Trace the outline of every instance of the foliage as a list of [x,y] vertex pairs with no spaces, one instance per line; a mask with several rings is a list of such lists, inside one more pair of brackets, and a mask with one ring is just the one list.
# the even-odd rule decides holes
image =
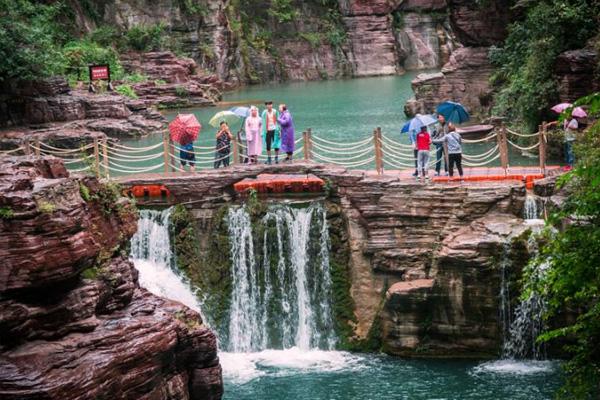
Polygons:
[[123,69],[119,60],[117,51],[112,47],[105,47],[89,39],[82,39],[75,41],[71,41],[64,46],[63,51],[66,63],[65,67],[68,74],[74,76],[79,80],[86,77],[87,70],[87,66],[91,64],[106,64],[110,65],[111,79],[120,79],[123,75]]
[[47,201],[41,200],[37,202],[37,207],[39,212],[44,213],[53,213],[56,209],[56,205]]
[[304,32],[299,34],[300,37],[305,40],[310,44],[312,48],[317,48],[321,45],[322,41],[322,35],[319,33],[314,32],[306,33],[305,34]]
[[13,218],[14,216],[14,211],[9,207],[1,207],[0,210],[0,219],[8,220]]
[[81,181],[79,184],[80,194],[82,198],[85,202],[89,202],[91,200],[91,196],[89,188],[83,183]]
[[[600,394],[600,304],[600,215],[600,121],[596,121],[575,148],[577,161],[574,170],[562,178],[559,183],[563,188],[567,186],[570,193],[562,209],[551,216],[550,224],[560,229],[554,236],[548,237],[537,262],[548,262],[549,266],[546,273],[537,285],[536,290],[545,294],[549,305],[549,317],[559,316],[567,310],[577,310],[579,315],[575,322],[559,318],[562,323],[555,329],[542,335],[538,340],[547,341],[558,339],[570,341],[564,348],[573,356],[565,365],[567,377],[566,385],[559,391],[559,398],[580,399],[598,398]],[[596,103],[590,110],[597,115],[599,111]],[[598,98],[597,94],[586,99],[591,102]]]
[[132,74],[124,75],[123,82],[130,83],[140,83],[148,81],[148,77],[146,75],[139,73],[134,73]]
[[189,92],[188,91],[185,87],[180,86],[176,86],[178,87],[175,87],[175,92],[178,97],[185,97],[189,96]]
[[120,211],[117,204],[122,192],[122,188],[120,184],[112,181],[108,181],[100,185],[99,190],[91,196],[91,199],[98,202],[101,207],[102,211],[106,216],[110,216],[115,210]]
[[547,0],[526,3],[525,15],[523,19],[512,24],[509,28],[509,34],[503,46],[499,48],[491,48],[490,59],[497,69],[492,81],[499,90],[496,99],[495,112],[508,117],[514,124],[522,126],[533,132],[551,105],[557,100],[557,83],[553,77],[554,63],[557,56],[563,51],[584,47],[587,41],[598,32],[598,21],[593,16],[600,16],[600,3],[592,0]]
[[297,10],[293,6],[293,0],[272,0],[267,12],[271,16],[275,18],[279,23],[285,23],[293,21],[299,14]]
[[120,42],[122,35],[114,27],[108,26],[101,26],[93,31],[88,35],[88,39],[93,42],[101,46],[106,47],[110,47]]
[[0,80],[17,78],[28,80],[46,77],[62,73],[64,66],[64,60],[60,46],[63,39],[63,32],[56,20],[63,10],[63,2],[57,2],[49,4],[27,0],[0,0]]
[[138,97],[135,91],[130,85],[124,84],[116,87],[115,90],[118,93],[122,95],[133,99],[137,99]]
[[179,0],[179,5],[181,10],[185,13],[189,15],[196,16],[205,16],[208,12],[206,6],[202,4],[197,0]]
[[166,47],[165,25],[161,23],[156,25],[136,25],[130,28],[125,34],[126,46],[132,49],[140,51],[156,51],[161,50]]

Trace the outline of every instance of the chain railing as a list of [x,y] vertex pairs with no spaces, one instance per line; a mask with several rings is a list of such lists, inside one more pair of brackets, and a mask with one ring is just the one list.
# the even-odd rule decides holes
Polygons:
[[[171,173],[184,171],[183,165],[190,162],[181,156],[193,152],[195,168],[200,170],[214,167],[215,163],[232,157],[231,164],[242,164],[248,162],[247,145],[240,140],[239,135],[231,141],[230,152],[222,156],[217,148],[205,146],[194,146],[192,151],[184,149],[170,140],[166,132],[161,142],[150,146],[138,147],[127,146],[111,139],[100,139],[94,138],[92,143],[83,145],[79,148],[61,148],[38,140],[26,141],[20,147],[4,151],[0,151],[0,155],[17,155],[21,154],[39,156],[50,155],[63,159],[67,167],[73,172],[88,172],[101,176],[153,173]],[[324,136],[315,134],[309,129],[303,132],[295,142],[297,150],[293,158],[306,161],[329,164],[356,169],[367,169],[374,168],[378,174],[383,174],[385,169],[401,170],[415,168],[415,153],[412,145],[403,143],[383,133],[378,127],[372,135],[353,142],[343,142],[333,141]],[[523,152],[538,148],[540,172],[545,173],[546,163],[546,127],[544,123],[536,134],[520,134],[503,126],[495,132],[479,139],[462,139],[463,144],[481,144],[490,143],[492,147],[478,154],[462,153],[463,165],[467,167],[484,167],[499,163],[505,174],[509,175],[509,146]],[[518,137],[539,138],[535,144],[523,146],[508,138],[508,134]],[[437,149],[433,145],[429,167],[437,165],[436,153]],[[257,159],[261,162],[266,160],[266,155],[260,155]]]

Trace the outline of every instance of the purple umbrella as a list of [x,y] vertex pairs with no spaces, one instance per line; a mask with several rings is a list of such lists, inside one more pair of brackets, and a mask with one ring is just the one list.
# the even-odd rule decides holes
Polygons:
[[563,112],[567,109],[573,106],[573,104],[569,103],[561,103],[552,107],[551,110],[559,114]]

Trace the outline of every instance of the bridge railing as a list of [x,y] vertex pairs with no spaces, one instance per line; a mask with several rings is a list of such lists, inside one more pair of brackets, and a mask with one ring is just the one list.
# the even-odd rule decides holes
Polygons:
[[[182,163],[188,161],[180,157],[187,152],[170,140],[165,132],[162,141],[153,145],[136,147],[125,145],[113,139],[96,139],[78,148],[64,148],[57,145],[28,139],[18,148],[0,152],[0,155],[16,155],[23,154],[32,156],[51,155],[63,159],[68,169],[74,172],[86,172],[101,176],[153,173],[170,173],[183,171]],[[331,164],[354,169],[375,169],[379,175],[390,169],[395,170],[412,169],[416,166],[412,145],[404,143],[389,134],[384,134],[380,128],[376,128],[371,135],[359,140],[351,142],[334,141],[324,136],[313,133],[310,128],[297,137],[294,158],[312,162]],[[503,126],[487,136],[477,139],[463,139],[464,144],[482,144],[484,148],[480,153],[472,154],[463,151],[463,165],[467,167],[485,167],[499,164],[505,174],[510,174],[509,147],[522,152],[528,152],[538,148],[539,167],[541,174],[546,172],[546,125],[542,124],[537,133],[529,134],[519,133]],[[213,168],[215,162],[226,158],[217,153],[214,147],[194,146],[194,153],[196,169]],[[243,163],[247,160],[246,153],[247,147],[237,136],[231,143],[231,164]],[[523,140],[536,140],[534,144],[524,146],[516,143],[516,138]],[[436,166],[435,147],[433,147],[430,167]],[[258,161],[264,161],[267,157],[261,154]]]

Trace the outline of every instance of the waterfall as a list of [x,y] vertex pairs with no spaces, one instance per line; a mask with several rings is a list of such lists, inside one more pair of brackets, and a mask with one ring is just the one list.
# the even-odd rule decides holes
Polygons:
[[[518,306],[512,312],[511,307],[510,289],[507,269],[510,265],[510,245],[508,239],[504,246],[501,262],[500,315],[503,331],[503,343],[502,356],[506,359],[524,359],[528,358],[539,359],[545,358],[544,347],[536,342],[537,337],[543,332],[545,327],[543,317],[546,310],[546,305],[544,297],[532,290],[526,298],[521,300]],[[534,264],[529,268],[535,268],[529,275],[530,282],[525,284],[525,288],[541,278],[547,269],[548,263]],[[531,235],[528,241],[528,249],[536,254],[538,250],[537,243]]]
[[317,349],[332,349],[335,345],[331,307],[332,288],[329,265],[329,236],[325,210],[317,202],[305,207],[300,208],[283,205],[270,206],[264,216],[253,226],[250,214],[245,207],[230,208],[227,218],[231,251],[231,272],[233,289],[229,317],[227,350],[234,352],[253,352],[268,349],[285,349],[296,347],[302,350]]
[[196,295],[187,280],[176,270],[169,234],[169,222],[171,209],[161,210],[140,210],[140,216],[138,222],[138,230],[131,240],[131,249],[130,256],[136,268],[139,272],[139,280],[140,286],[159,296],[180,302],[197,312],[201,312],[200,304]]
[[524,219],[529,220],[535,220],[539,219],[538,202],[537,197],[533,195],[527,194],[525,201],[524,210]]

